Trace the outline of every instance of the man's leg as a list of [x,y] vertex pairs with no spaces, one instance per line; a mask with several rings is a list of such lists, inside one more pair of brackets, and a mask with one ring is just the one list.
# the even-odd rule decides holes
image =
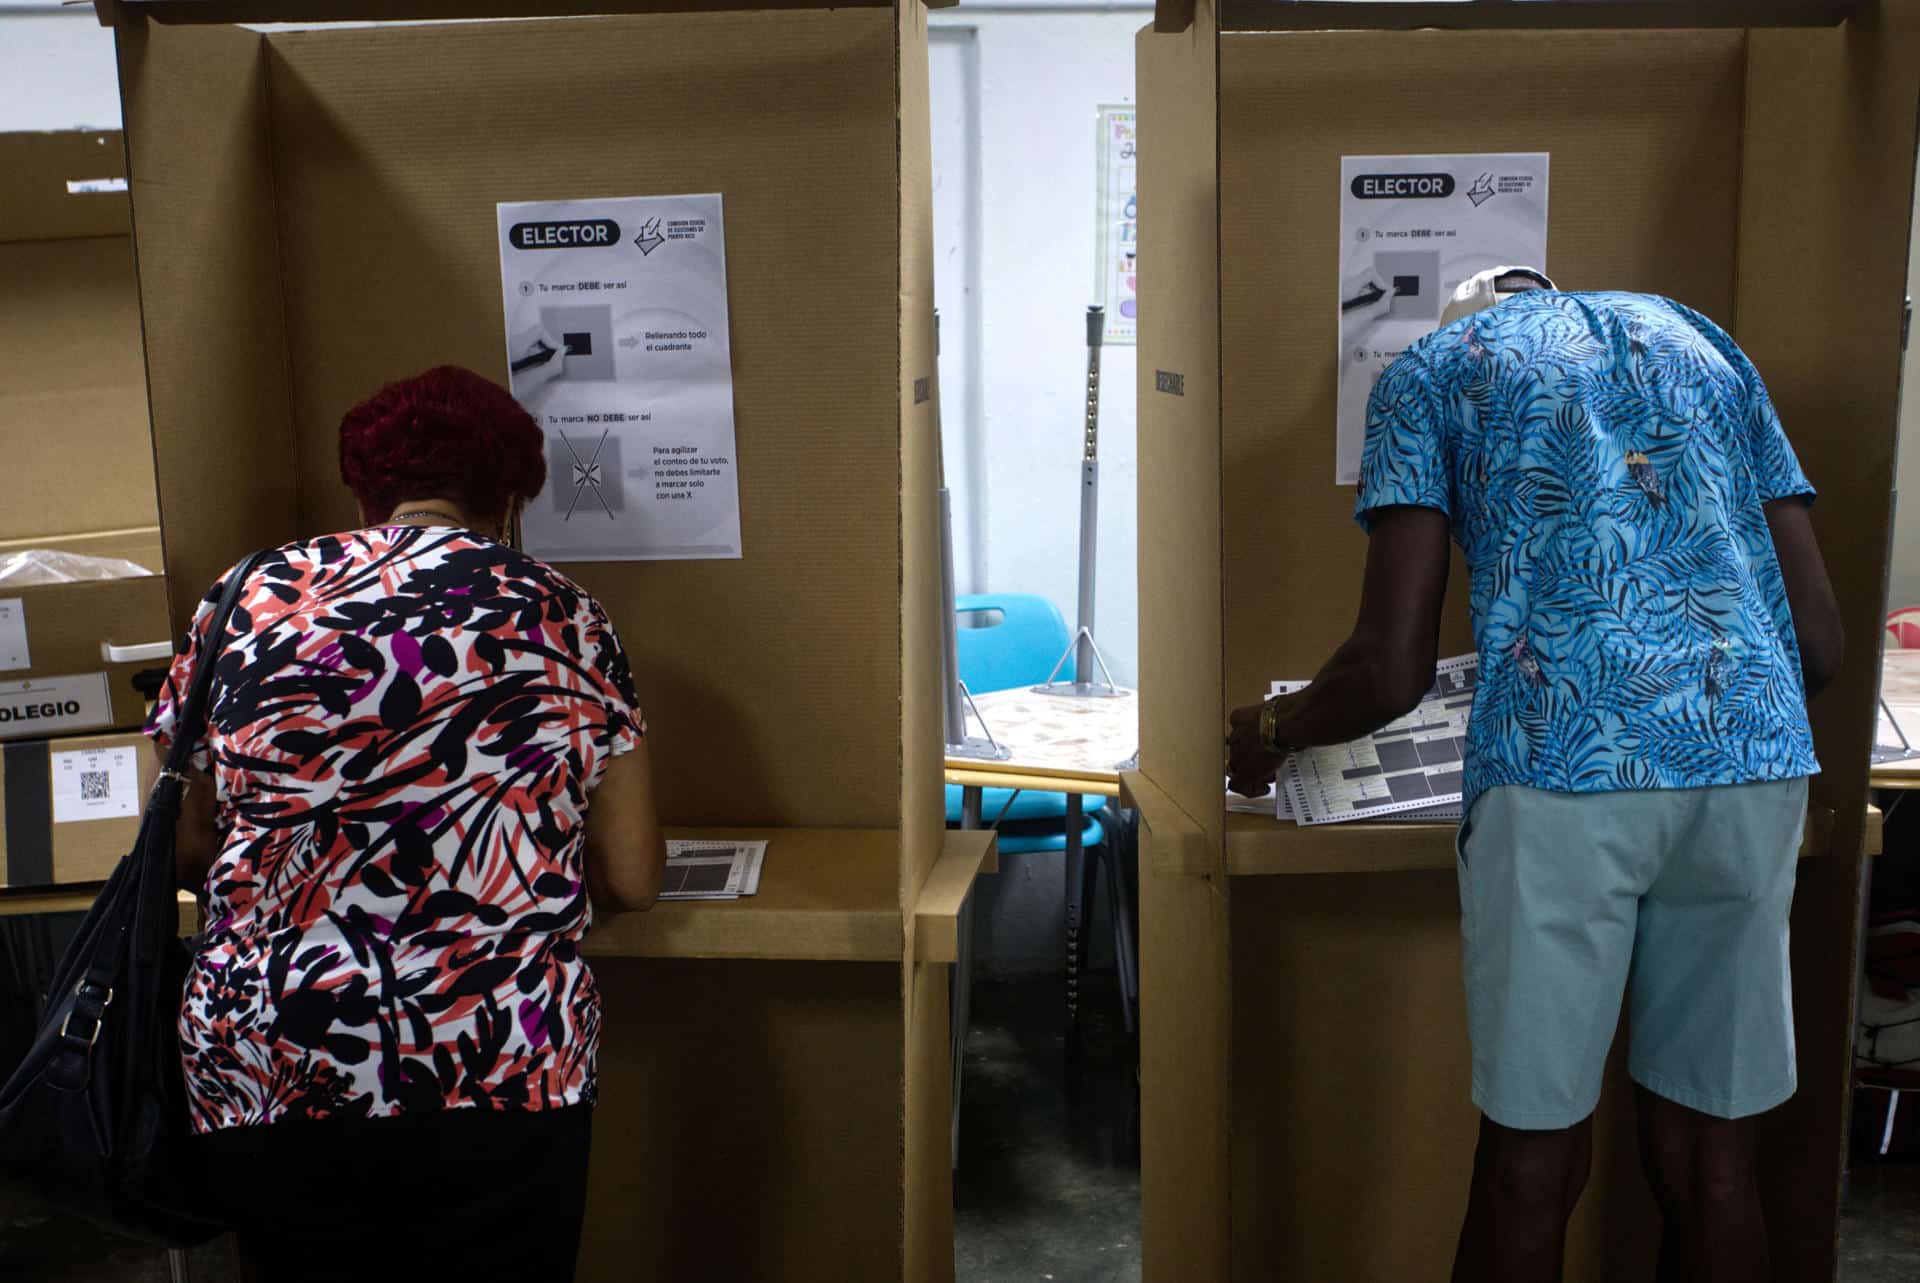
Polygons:
[[1642,1164],[1662,1214],[1663,1228],[1657,1283],[1769,1283],[1771,1270],[1755,1167],[1753,1118],[1723,1119],[1692,1110],[1638,1086],[1636,1092]]
[[1508,786],[1491,790],[1478,800],[1460,837],[1459,872],[1463,919],[1464,976],[1471,1043],[1473,1102],[1483,1112],[1468,1210],[1453,1274],[1454,1283],[1553,1283],[1560,1278],[1567,1222],[1589,1175],[1592,1120],[1630,968],[1640,894],[1652,878],[1665,837],[1658,806],[1635,794],[1571,795]]
[[1469,1205],[1455,1260],[1452,1283],[1559,1283],[1562,1271],[1566,1226],[1586,1184],[1592,1153],[1592,1116],[1569,1128],[1547,1132],[1510,1129],[1482,1116]]
[[1806,806],[1805,780],[1697,789],[1700,805],[1690,832],[1643,898],[1630,986],[1631,1074],[1636,1083],[1641,1160],[1664,1219],[1660,1283],[1715,1283],[1719,1280],[1764,1283],[1770,1277],[1766,1234],[1756,1183],[1753,1117],[1790,1097],[1796,1079],[1787,927]]

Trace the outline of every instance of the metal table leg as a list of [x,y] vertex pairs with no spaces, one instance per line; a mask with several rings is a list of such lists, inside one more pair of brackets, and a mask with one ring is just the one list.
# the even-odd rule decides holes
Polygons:
[[1122,820],[1103,825],[1106,835],[1107,895],[1115,931],[1115,956],[1125,1032],[1131,1037],[1136,1031],[1138,978],[1125,872],[1133,846],[1131,839],[1133,828]]
[[1080,1033],[1078,1003],[1084,948],[1083,941],[1090,877],[1090,871],[1081,837],[1084,822],[1082,798],[1076,794],[1067,794],[1066,801],[1064,869],[1065,877],[1065,927],[1067,1034],[1069,1055],[1078,1053]]
[[[969,1033],[973,952],[973,894],[971,890],[962,905],[957,927],[957,955],[950,979],[950,1032],[951,1110],[950,1155],[953,1168],[957,1171],[965,1046]],[[981,827],[983,789],[975,786],[964,786],[962,792],[961,828],[975,831]]]

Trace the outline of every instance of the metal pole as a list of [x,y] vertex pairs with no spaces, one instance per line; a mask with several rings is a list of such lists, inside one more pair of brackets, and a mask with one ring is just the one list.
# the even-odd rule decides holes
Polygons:
[[934,406],[934,449],[937,461],[939,544],[943,615],[941,628],[944,738],[945,756],[1004,761],[1011,754],[997,743],[976,708],[973,714],[983,734],[967,736],[967,710],[971,702],[959,672],[957,653],[957,578],[955,568],[951,493],[946,482],[944,462],[944,433],[939,374],[939,313],[934,313],[935,360],[930,390]]
[[1080,528],[1078,582],[1078,624],[1074,679],[1076,686],[1087,687],[1094,681],[1093,648],[1098,527],[1098,427],[1100,396],[1100,372],[1104,325],[1104,307],[1089,306],[1086,319],[1088,355],[1085,397],[1085,425],[1080,500]]
[[[1098,501],[1099,479],[1098,445],[1101,357],[1104,335],[1104,307],[1089,306],[1086,317],[1088,354],[1086,375],[1080,495],[1080,528],[1076,633],[1045,682],[1032,688],[1037,693],[1067,697],[1120,698],[1127,694],[1114,684],[1094,635],[1098,533]],[[1071,680],[1060,677],[1070,658],[1074,661]]]
[[935,343],[935,362],[933,376],[935,439],[934,445],[938,471],[938,509],[943,600],[942,644],[943,656],[945,744],[951,749],[962,747],[965,740],[966,721],[957,662],[956,581],[953,543],[951,494],[947,486],[944,465],[944,434],[939,375],[939,315],[936,308],[934,315]]

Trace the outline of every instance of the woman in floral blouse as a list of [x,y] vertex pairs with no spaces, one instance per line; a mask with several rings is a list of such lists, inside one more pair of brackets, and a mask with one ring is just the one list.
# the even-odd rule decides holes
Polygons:
[[[446,366],[387,388],[345,416],[340,431],[341,476],[360,502],[364,527],[281,547],[253,569],[225,637],[178,841],[183,884],[207,896],[209,923],[186,985],[179,1025],[190,1107],[209,1161],[209,1195],[237,1226],[250,1278],[570,1279],[583,1210],[601,1003],[580,947],[594,911],[646,909],[658,893],[665,853],[654,816],[644,727],[624,651],[602,607],[558,571],[501,542],[513,515],[545,484],[544,440],[533,420],[504,390],[471,372]],[[165,751],[217,583],[172,671],[148,732]]]

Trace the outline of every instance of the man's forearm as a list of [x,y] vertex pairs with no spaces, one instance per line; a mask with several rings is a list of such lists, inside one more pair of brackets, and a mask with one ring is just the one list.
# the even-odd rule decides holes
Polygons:
[[1432,681],[1429,673],[1424,684],[1409,681],[1402,666],[1390,665],[1377,653],[1350,640],[1340,648],[1308,687],[1295,694],[1279,698],[1274,730],[1277,742],[1293,748],[1345,743],[1365,736],[1399,718],[1415,707]]

